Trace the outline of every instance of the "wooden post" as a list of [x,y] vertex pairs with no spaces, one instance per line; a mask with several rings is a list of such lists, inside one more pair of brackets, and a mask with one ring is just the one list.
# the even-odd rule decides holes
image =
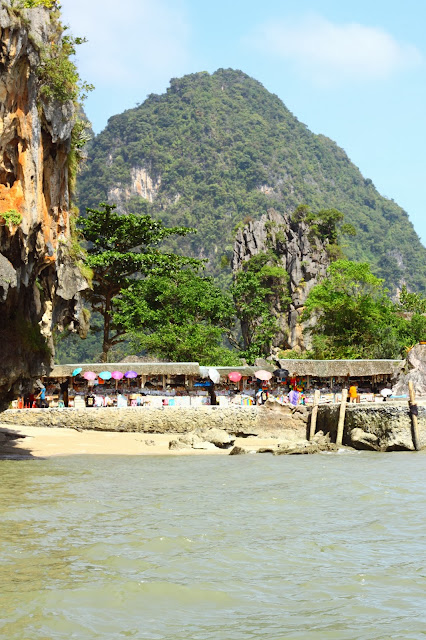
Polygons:
[[167,389],[166,388],[166,377],[164,374],[162,377],[162,382],[163,390]]
[[346,408],[346,404],[348,392],[348,390],[344,388],[342,391],[342,396],[339,414],[339,418],[337,430],[336,443],[338,445],[342,445],[344,425]]
[[412,433],[412,438],[415,451],[420,451],[420,446],[418,428],[418,406],[417,408],[413,382],[409,380],[408,384],[409,392],[409,407],[411,419]]
[[315,434],[318,410],[318,406],[320,398],[320,391],[315,389],[313,403],[313,407],[311,415],[310,429],[309,434],[309,439],[311,442]]

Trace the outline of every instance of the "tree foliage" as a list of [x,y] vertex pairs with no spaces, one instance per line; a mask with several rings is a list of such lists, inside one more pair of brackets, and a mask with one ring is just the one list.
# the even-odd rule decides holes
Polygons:
[[59,2],[56,0],[23,0],[23,7],[25,8],[29,8],[44,7],[48,9],[59,9],[60,7]]
[[154,221],[149,215],[119,214],[115,206],[101,203],[99,209],[87,209],[87,217],[80,219],[79,223],[85,241],[89,243],[86,263],[93,271],[93,288],[90,299],[93,310],[103,317],[103,360],[107,359],[108,351],[123,340],[126,330],[114,318],[117,300],[134,282],[135,276],[140,278],[154,273],[161,275],[175,271],[186,265],[199,265],[199,261],[164,252],[158,248],[159,243],[169,236],[176,235],[183,236],[194,231],[188,228],[180,227],[166,228],[161,221]]
[[243,342],[242,349],[242,355],[252,364],[257,357],[269,355],[272,341],[279,330],[279,324],[277,315],[273,310],[279,308],[285,308],[290,299],[288,293],[288,274],[278,263],[277,257],[271,252],[257,254],[244,263],[241,270],[236,274],[231,291],[235,304],[236,314],[241,324]]
[[166,274],[150,274],[146,278],[136,281],[125,291],[117,302],[118,311],[114,317],[115,322],[126,328],[136,351],[144,350],[159,357],[174,361],[191,361],[195,359],[204,365],[234,365],[239,363],[238,355],[223,347],[223,337],[231,333],[234,323],[234,312],[232,300],[220,290],[211,278],[201,276],[193,269],[188,268]]
[[90,298],[92,309],[102,317],[102,360],[106,361],[110,350],[130,338],[136,351],[143,350],[159,357],[174,360],[198,360],[204,364],[233,363],[239,359],[222,345],[225,334],[230,333],[234,321],[232,301],[216,286],[211,278],[198,275],[203,263],[199,260],[185,257],[163,250],[160,243],[172,236],[184,236],[195,230],[184,227],[165,227],[161,221],[155,220],[148,214],[119,214],[114,206],[101,203],[100,209],[87,209],[87,217],[80,220],[83,236],[88,245],[86,264],[93,270],[93,288]]
[[417,312],[408,317],[401,313],[401,308],[406,302],[406,293],[403,297],[403,302],[395,304],[391,299],[382,279],[377,278],[371,271],[368,263],[356,263],[345,260],[339,260],[330,265],[328,277],[312,289],[307,299],[303,319],[311,319],[315,321],[310,331],[313,343],[311,356],[315,358],[397,358],[403,356],[407,348],[426,337],[426,317]]
[[40,93],[47,100],[56,100],[62,103],[70,101],[76,104],[83,101],[94,87],[81,79],[76,65],[72,58],[76,53],[76,46],[80,45],[86,42],[86,38],[74,37],[67,35],[60,37],[57,41],[53,41],[41,51],[41,62],[37,69],[37,73],[40,83]]

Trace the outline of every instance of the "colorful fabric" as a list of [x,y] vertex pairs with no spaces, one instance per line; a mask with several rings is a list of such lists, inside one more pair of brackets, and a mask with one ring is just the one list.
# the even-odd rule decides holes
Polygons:
[[297,406],[299,399],[299,392],[295,390],[292,390],[289,394],[289,401],[293,406]]

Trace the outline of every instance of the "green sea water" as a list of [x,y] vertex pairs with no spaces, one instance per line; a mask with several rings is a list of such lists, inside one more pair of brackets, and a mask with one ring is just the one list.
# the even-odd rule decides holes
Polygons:
[[426,635],[426,454],[404,453],[381,454],[347,453],[310,456],[173,457],[79,456],[37,460],[0,460],[1,493],[0,522],[0,639],[11,640],[112,640],[128,638],[156,640],[355,640],[424,639]]

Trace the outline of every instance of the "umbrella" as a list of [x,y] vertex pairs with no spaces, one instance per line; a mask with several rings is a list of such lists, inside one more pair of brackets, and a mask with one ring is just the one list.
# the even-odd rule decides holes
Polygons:
[[79,367],[75,369],[74,370],[72,373],[72,377],[77,376],[80,372],[81,374],[82,368],[83,367]]
[[111,377],[116,380],[121,380],[124,376],[124,374],[122,372],[118,371],[114,371],[111,373]]
[[83,374],[84,379],[91,381],[95,380],[97,378],[97,374],[96,373],[92,371],[88,371]]
[[219,383],[220,379],[220,373],[214,368],[209,368],[208,372],[209,376],[213,383]]
[[255,373],[255,377],[260,380],[263,381],[267,381],[271,379],[273,374],[265,370],[260,370],[256,372]]
[[383,397],[387,397],[392,395],[392,390],[388,388],[385,388],[381,390],[380,393]]
[[124,376],[125,377],[128,379],[136,378],[138,376],[137,372],[130,370],[125,373]]
[[287,378],[289,375],[289,371],[286,369],[276,369],[273,373],[274,376],[280,378]]
[[233,371],[228,374],[228,378],[233,382],[238,382],[241,380],[242,376],[240,372]]
[[99,374],[99,378],[100,378],[103,380],[110,380],[112,376],[111,372],[107,371],[104,371]]

